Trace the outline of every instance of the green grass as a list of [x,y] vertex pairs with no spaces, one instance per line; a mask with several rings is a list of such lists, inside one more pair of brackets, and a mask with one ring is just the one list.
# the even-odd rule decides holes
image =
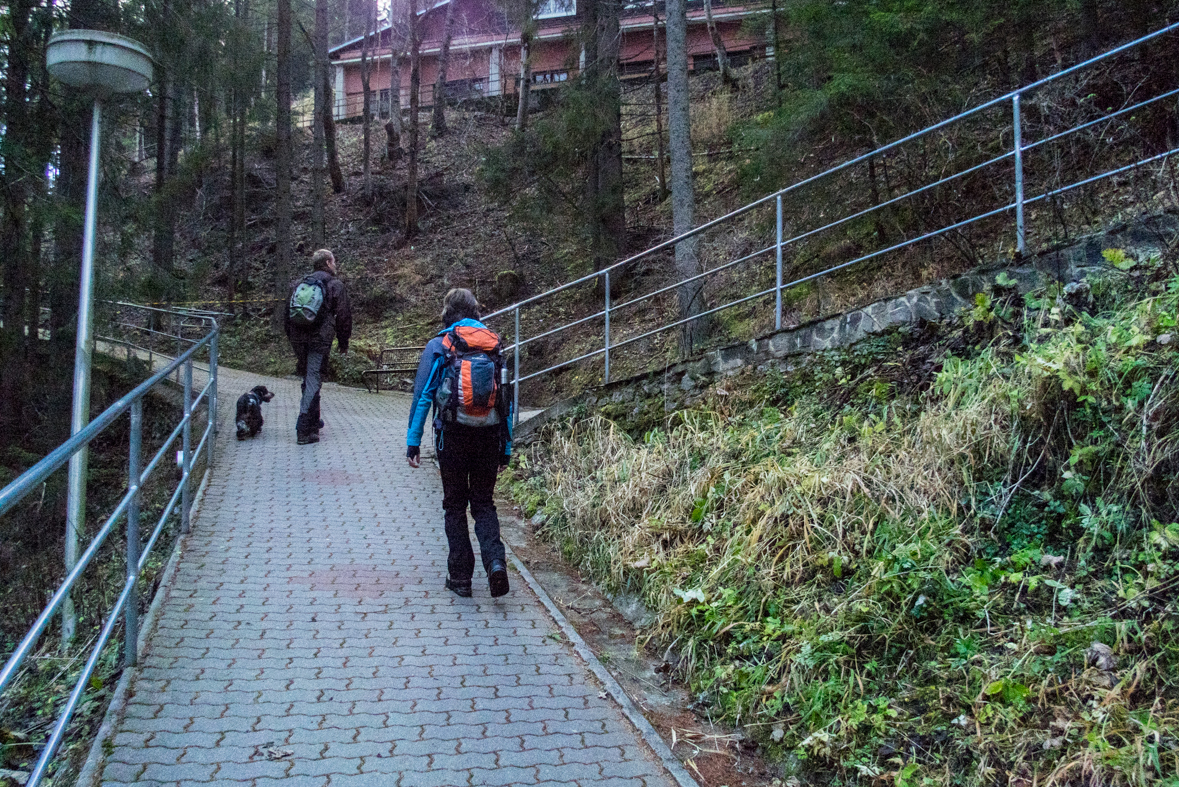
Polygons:
[[547,515],[541,533],[606,589],[638,591],[659,619],[648,635],[652,645],[673,651],[678,672],[708,714],[742,726],[792,773],[806,783],[850,785],[885,779],[896,785],[1172,784],[1179,767],[1179,646],[1175,590],[1179,588],[1179,358],[1175,330],[1179,283],[1173,267],[1155,262],[1092,284],[1093,300],[1075,309],[1053,287],[1020,300],[1002,289],[977,305],[955,330],[929,337],[882,336],[845,353],[817,357],[793,373],[763,372],[723,386],[728,392],[655,424],[640,406],[638,421],[590,415],[548,432],[543,443],[518,461],[514,491],[527,512]]

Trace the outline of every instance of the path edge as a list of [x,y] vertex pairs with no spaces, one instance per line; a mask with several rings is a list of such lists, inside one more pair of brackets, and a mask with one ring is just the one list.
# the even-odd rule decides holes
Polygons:
[[[187,536],[180,533],[177,538],[167,564],[161,576],[159,588],[141,623],[137,645],[138,658],[136,666],[124,670],[116,687],[109,705],[92,743],[87,757],[75,782],[75,787],[98,787],[106,757],[102,743],[113,736],[123,716],[130,694],[130,689],[141,668],[142,659],[148,643],[155,632],[163,604],[170,594],[174,578]],[[213,469],[207,467],[190,510],[190,522],[198,514]]]
[[625,716],[636,729],[640,737],[680,787],[700,787],[700,783],[695,780],[681,763],[664,740],[638,708],[623,688],[605,667],[525,565],[509,547],[507,551],[512,563],[531,590],[540,600],[581,659],[620,708]]

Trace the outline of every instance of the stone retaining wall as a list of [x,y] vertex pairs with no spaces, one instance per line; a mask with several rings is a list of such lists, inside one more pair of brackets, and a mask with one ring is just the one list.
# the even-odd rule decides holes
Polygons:
[[917,322],[943,320],[974,304],[977,293],[993,291],[999,274],[1006,273],[1020,292],[1027,292],[1051,280],[1069,283],[1109,269],[1102,251],[1113,248],[1122,249],[1130,258],[1143,259],[1161,253],[1179,234],[1179,217],[1164,213],[1127,225],[1120,225],[1063,248],[1043,252],[1020,264],[990,265],[882,300],[844,314],[819,320],[707,352],[701,357],[591,389],[572,399],[557,404],[519,425],[516,438],[527,443],[542,425],[563,416],[580,404],[591,407],[612,402],[618,403],[663,392],[668,410],[678,408],[687,394],[715,376],[732,374],[746,366],[778,361],[791,356],[849,346],[870,335]]

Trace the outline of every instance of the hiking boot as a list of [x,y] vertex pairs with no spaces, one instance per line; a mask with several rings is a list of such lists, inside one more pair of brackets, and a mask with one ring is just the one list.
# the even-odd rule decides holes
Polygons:
[[463,581],[461,580],[453,580],[448,577],[445,582],[445,588],[455,593],[458,597],[468,598],[472,596],[472,585],[470,580]]
[[490,569],[488,573],[490,594],[493,598],[502,596],[508,593],[510,589],[508,575],[504,561],[497,559],[492,561]]
[[312,426],[312,418],[307,414],[300,414],[297,419],[296,425],[297,445],[303,445],[318,442],[319,438],[317,431]]

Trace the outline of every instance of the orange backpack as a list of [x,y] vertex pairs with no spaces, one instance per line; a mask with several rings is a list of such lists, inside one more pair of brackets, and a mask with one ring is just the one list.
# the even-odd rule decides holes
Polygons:
[[486,328],[460,325],[453,328],[443,338],[445,353],[442,377],[435,395],[435,407],[443,423],[455,422],[469,426],[490,426],[505,423],[506,398],[503,394],[507,373],[502,353],[502,342],[498,334]]

